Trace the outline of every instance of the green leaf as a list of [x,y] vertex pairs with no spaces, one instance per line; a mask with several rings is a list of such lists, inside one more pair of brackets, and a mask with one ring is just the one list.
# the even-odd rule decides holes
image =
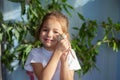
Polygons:
[[84,15],[83,17],[80,13],[77,13],[80,19],[84,21],[85,21]]
[[100,41],[98,41],[97,44],[99,46],[103,43]]
[[63,7],[67,13],[71,16],[71,14],[67,8],[66,5],[63,5]]
[[114,42],[113,45],[113,50],[117,52],[118,52],[118,48],[116,42]]
[[21,14],[24,15],[25,13],[25,1],[21,3]]
[[16,29],[19,33],[20,32],[24,31],[24,28],[18,27],[16,25]]
[[31,51],[32,47],[32,45],[28,45],[25,50],[26,55],[27,54]]
[[[18,29],[14,29],[14,34],[17,40],[19,40],[20,35],[18,31],[16,30]],[[22,34],[21,33],[21,35],[22,35]]]
[[0,33],[0,42],[1,42],[3,37],[3,33]]
[[3,29],[6,31],[7,27],[5,24],[2,24]]
[[109,24],[112,24],[112,21],[109,16],[108,19]]
[[74,30],[79,30],[79,28],[77,27],[73,27]]
[[65,5],[69,8],[73,10],[74,10],[73,6],[71,6],[71,5],[66,3]]
[[24,47],[26,46],[22,44],[20,45],[16,48],[17,53],[18,52],[23,50],[22,49],[26,48]]
[[11,32],[10,31],[12,32],[13,27],[8,27],[7,30],[7,32]]
[[62,0],[62,2],[66,2],[68,0]]
[[36,12],[31,8],[30,9],[32,13],[32,15],[33,15],[38,18],[38,16]]
[[103,39],[103,41],[107,40],[108,38],[106,34]]

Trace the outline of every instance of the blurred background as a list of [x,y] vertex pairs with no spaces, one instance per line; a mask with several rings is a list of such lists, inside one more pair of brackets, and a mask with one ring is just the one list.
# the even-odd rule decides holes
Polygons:
[[[76,13],[77,12],[81,13],[84,17],[86,19],[93,20],[97,20],[98,23],[103,21],[107,21],[108,16],[109,17],[111,18],[113,23],[119,23],[120,21],[120,4],[119,6],[120,0],[67,0],[67,3],[74,7],[75,11],[69,10],[72,16],[69,16],[69,14],[67,14],[65,10],[62,10],[62,12],[66,14],[68,16],[70,24],[70,30],[69,30],[71,34],[77,35],[77,32],[73,29],[72,28],[77,26],[81,26],[82,22],[79,18]],[[117,52],[113,51],[114,50],[110,48],[105,45],[101,45],[99,48],[99,54],[96,55],[96,61],[95,63],[97,67],[97,70],[96,68],[88,69],[90,70],[86,73],[84,74],[78,74],[76,71],[75,76],[75,80],[120,80],[120,61],[119,63],[120,57],[120,51],[118,50]],[[16,3],[6,0],[0,0],[0,12],[2,12],[3,16],[3,20],[6,21],[10,20],[17,21],[22,21],[23,19],[22,20],[23,17],[25,21],[27,20],[27,16],[26,15],[21,15],[21,11],[21,7],[20,3]],[[29,80],[29,77],[24,70],[20,65],[17,65],[12,72],[7,69],[6,68],[4,64],[3,66],[1,62],[0,65],[1,63],[0,80]],[[97,38],[94,39],[94,41],[99,39],[103,37],[103,32],[102,30],[98,28],[99,29],[97,33]],[[0,56],[1,58],[4,53],[2,53],[2,45],[1,43]],[[16,65],[18,62],[19,61],[14,61],[13,65]],[[116,37],[116,38],[120,39],[120,35],[119,33]],[[18,42],[14,41],[14,45],[17,45],[17,43]],[[43,5],[45,4],[43,1]],[[78,76],[80,75],[80,77]]]

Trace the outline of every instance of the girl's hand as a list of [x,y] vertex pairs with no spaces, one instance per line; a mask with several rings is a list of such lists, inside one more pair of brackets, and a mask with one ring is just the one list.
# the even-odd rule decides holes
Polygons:
[[58,37],[57,35],[56,41],[57,39],[56,50],[57,50],[61,51],[61,55],[64,54],[62,55],[67,55],[68,51],[68,50],[71,46],[69,41],[66,35],[61,35],[61,33]]
[[[62,52],[61,60],[64,61],[66,60],[69,53],[71,54],[73,58],[75,58],[73,54],[72,54],[70,41],[68,39],[66,36],[67,35],[62,34],[64,35],[60,34],[57,38],[58,41],[63,43],[64,45],[65,43],[65,47],[63,47],[64,50],[62,50],[63,53]],[[61,49],[62,49],[62,47],[60,47]]]

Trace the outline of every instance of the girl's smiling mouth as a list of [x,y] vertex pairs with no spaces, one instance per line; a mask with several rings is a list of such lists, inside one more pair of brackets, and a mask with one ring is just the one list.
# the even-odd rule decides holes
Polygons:
[[43,40],[45,40],[45,42],[53,42],[55,40],[47,38]]

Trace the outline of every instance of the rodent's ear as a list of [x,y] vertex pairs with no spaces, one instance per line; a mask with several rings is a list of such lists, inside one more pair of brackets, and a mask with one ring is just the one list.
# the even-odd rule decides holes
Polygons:
[[60,34],[59,35],[57,38],[58,41],[60,41],[65,38],[62,36],[64,35]]

